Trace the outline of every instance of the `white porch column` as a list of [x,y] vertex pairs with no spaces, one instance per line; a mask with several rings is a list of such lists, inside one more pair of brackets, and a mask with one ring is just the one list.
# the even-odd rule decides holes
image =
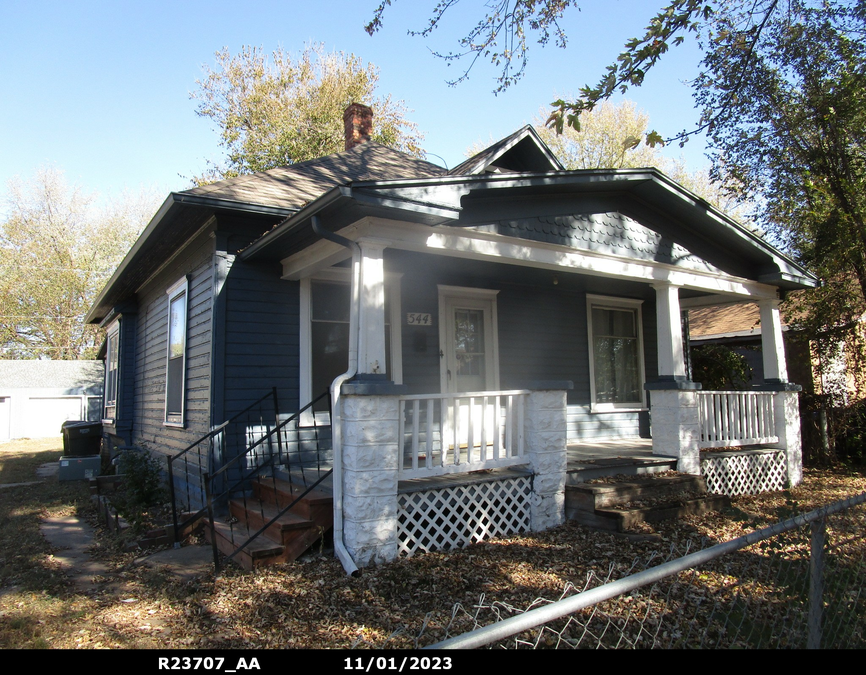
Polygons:
[[[529,394],[525,414],[525,437],[527,458],[534,475],[530,509],[531,531],[540,531],[563,524],[565,517],[565,491],[567,460],[567,420],[566,389],[557,389],[533,391]],[[573,387],[569,381],[567,388]]]
[[386,562],[397,558],[398,474],[399,450],[399,396],[355,395],[342,396],[343,522],[343,542],[358,567]]
[[779,306],[781,302],[777,299],[765,299],[759,301],[764,377],[764,382],[780,382],[785,384],[788,380]]
[[679,287],[669,283],[653,284],[656,293],[658,374],[660,380],[686,380],[686,374],[682,335],[682,323],[679,299]]
[[373,240],[362,240],[358,242],[361,249],[361,275],[359,326],[359,349],[358,374],[384,374],[386,370],[385,327],[385,307],[384,244]]

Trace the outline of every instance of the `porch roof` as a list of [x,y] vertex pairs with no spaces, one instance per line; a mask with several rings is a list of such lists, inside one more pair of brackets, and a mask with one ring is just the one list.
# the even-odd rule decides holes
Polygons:
[[637,169],[560,171],[474,175],[451,175],[405,180],[358,181],[333,189],[290,216],[249,246],[241,255],[243,259],[283,260],[318,239],[311,231],[311,216],[318,215],[329,230],[337,231],[365,217],[376,217],[428,225],[483,226],[499,219],[565,213],[581,199],[584,209],[587,199],[595,200],[604,211],[616,210],[652,228],[701,258],[732,274],[788,290],[815,287],[818,282],[816,277],[746,228],[655,169]]

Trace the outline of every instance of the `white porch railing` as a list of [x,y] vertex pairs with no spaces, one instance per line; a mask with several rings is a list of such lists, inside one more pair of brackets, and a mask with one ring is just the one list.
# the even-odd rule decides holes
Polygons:
[[774,407],[774,392],[746,391],[697,391],[701,432],[700,448],[729,447],[774,443],[779,443],[776,427]]
[[523,390],[413,395],[400,397],[400,423],[399,438],[402,445],[401,480],[525,464],[527,460],[524,456],[524,410],[529,391]]

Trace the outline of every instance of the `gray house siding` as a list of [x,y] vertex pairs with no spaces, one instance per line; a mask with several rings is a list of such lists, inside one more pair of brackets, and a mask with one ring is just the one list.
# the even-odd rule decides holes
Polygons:
[[[135,372],[135,413],[133,431],[134,443],[169,453],[176,453],[209,431],[211,328],[214,243],[208,233],[203,233],[189,243],[177,257],[139,292],[139,311],[137,337],[137,360]],[[165,425],[168,299],[166,290],[185,275],[188,277],[187,337],[186,348],[184,420],[183,428]]]
[[226,419],[277,387],[281,413],[295,412],[298,408],[299,352],[299,283],[280,279],[280,264],[245,264],[235,261],[228,274],[223,290],[226,296],[224,400]]
[[[389,269],[401,272],[401,318],[403,382],[412,393],[440,392],[440,363],[438,285],[498,289],[497,301],[500,383],[503,389],[520,388],[535,380],[572,380],[575,388],[568,392],[568,440],[649,436],[649,416],[647,411],[592,412],[591,400],[586,295],[587,280],[593,293],[598,293],[597,281],[574,276],[568,284],[552,284],[552,274],[518,267],[393,252],[385,255]],[[651,381],[657,374],[655,304],[645,300],[641,313],[646,381]],[[653,291],[645,285],[607,285],[611,290],[607,295],[635,298]],[[410,313],[431,313],[433,326],[406,326],[405,316]]]

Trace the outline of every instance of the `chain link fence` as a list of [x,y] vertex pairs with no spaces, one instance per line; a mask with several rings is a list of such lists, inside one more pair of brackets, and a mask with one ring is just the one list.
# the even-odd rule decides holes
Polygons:
[[482,597],[475,606],[454,605],[443,639],[433,645],[425,623],[414,643],[435,648],[466,648],[488,646],[500,648],[826,648],[866,648],[866,493],[699,551],[671,549],[648,560],[636,561],[629,573],[616,580],[612,569],[602,577],[592,572],[581,589],[569,585],[557,600],[537,599],[530,607],[520,608]]

